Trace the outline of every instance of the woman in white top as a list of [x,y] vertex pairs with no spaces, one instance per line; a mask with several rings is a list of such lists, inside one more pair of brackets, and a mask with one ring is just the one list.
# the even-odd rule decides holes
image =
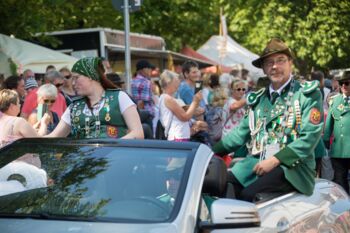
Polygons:
[[234,78],[231,84],[231,97],[228,99],[223,108],[223,129],[222,136],[224,136],[237,126],[244,116],[245,112],[244,105],[245,107],[246,101],[244,97],[247,90],[247,83],[243,80],[236,78]]
[[175,141],[190,141],[190,127],[189,122],[192,117],[202,98],[202,94],[201,91],[194,95],[192,102],[186,111],[182,108],[174,97],[173,97],[178,89],[180,82],[178,74],[169,70],[165,70],[160,76],[160,85],[164,93],[160,97],[159,102],[160,116],[160,120],[165,129],[165,133],[168,140]]
[[20,101],[17,92],[8,89],[0,90],[0,112],[3,112],[0,116],[0,147],[4,146],[20,138],[25,137],[37,137],[45,135],[47,131],[47,126],[50,120],[50,116],[46,113],[39,123],[37,123],[35,127],[39,127],[38,133],[24,118],[18,117],[17,116],[20,112]]

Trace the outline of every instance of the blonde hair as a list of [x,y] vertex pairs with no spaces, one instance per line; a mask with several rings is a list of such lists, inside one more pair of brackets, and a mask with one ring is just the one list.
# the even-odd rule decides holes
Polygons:
[[239,83],[243,83],[245,88],[247,88],[248,84],[246,83],[248,82],[239,78],[234,78],[232,81],[231,85],[231,89],[234,89]]
[[172,71],[165,69],[167,70],[164,70],[160,76],[160,82],[159,82],[162,89],[163,90],[175,79],[179,79],[179,75],[176,73]]
[[0,91],[0,111],[2,112],[6,112],[9,108],[11,104],[17,104],[17,103],[19,99],[17,92],[13,90],[8,89],[4,89]]
[[219,87],[220,88],[215,88],[213,91],[213,96],[211,105],[214,107],[223,107],[228,97],[224,89]]

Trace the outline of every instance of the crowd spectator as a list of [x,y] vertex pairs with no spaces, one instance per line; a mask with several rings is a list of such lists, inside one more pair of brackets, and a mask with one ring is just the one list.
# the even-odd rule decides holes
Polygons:
[[231,84],[231,95],[230,97],[225,104],[223,108],[223,118],[222,122],[223,122],[222,136],[226,136],[230,131],[237,127],[243,118],[245,114],[245,110],[244,107],[246,103],[245,96],[245,94],[247,90],[247,85],[246,81],[236,78],[235,78]]
[[210,103],[208,103],[208,98],[211,91],[210,82],[211,77],[213,74],[208,73],[204,73],[202,78],[203,84],[202,94],[203,96],[203,100],[206,106]]
[[6,78],[4,82],[4,88],[16,91],[19,97],[21,105],[22,104],[26,95],[25,87],[25,83],[23,78],[19,76],[14,75]]
[[27,78],[25,81],[25,89],[27,93],[27,96],[32,90],[36,90],[34,89],[38,88],[38,86],[37,82],[34,78],[30,77],[31,78]]
[[25,137],[36,137],[46,135],[47,125],[50,119],[49,115],[45,114],[41,121],[36,126],[38,129],[38,133],[25,119],[16,116],[20,113],[20,102],[18,94],[14,90],[4,89],[0,91],[0,113],[1,111],[0,120],[0,147],[4,146],[20,138]]
[[[55,70],[54,70],[45,74],[44,81],[46,83],[50,83],[57,87],[58,93],[57,100],[53,103],[52,107],[52,111],[56,112],[60,118],[67,107],[66,102],[64,97],[60,92],[64,82],[64,78],[62,74]],[[21,116],[27,119],[30,114],[36,109],[37,105],[37,92],[38,88],[37,88],[33,90],[26,96],[22,109]]]
[[113,83],[116,87],[117,88],[123,90],[125,90],[125,83],[120,76],[116,73],[107,73],[106,75],[109,80],[113,82]]
[[155,67],[146,60],[141,60],[137,62],[136,67],[137,73],[136,77],[132,80],[131,85],[131,90],[132,98],[136,101],[139,111],[140,111],[141,121],[148,124],[152,130],[153,129],[153,125],[152,121],[154,117],[155,113],[155,107],[152,96],[152,90],[150,78],[152,69]]
[[164,94],[161,95],[159,100],[160,120],[165,129],[165,134],[168,140],[177,141],[189,141],[191,136],[190,125],[189,121],[190,121],[195,111],[198,106],[202,96],[201,92],[199,92],[193,96],[193,100],[186,111],[182,108],[186,104],[182,101],[178,102],[173,96],[178,89],[180,82],[178,74],[168,70],[165,70],[160,76],[160,84]]
[[53,110],[52,112],[52,107],[55,102],[57,98],[58,94],[57,88],[54,85],[50,84],[45,84],[41,86],[40,86],[38,90],[37,91],[37,105],[38,107],[30,114],[28,118],[28,122],[33,126],[37,124],[38,120],[38,111],[39,105],[42,109],[44,107],[42,106],[47,106],[47,111],[46,113],[50,116],[50,120],[47,127],[47,133],[51,133],[56,127],[59,121],[59,118],[57,114]]
[[63,86],[61,88],[61,92],[65,99],[66,103],[67,107],[68,106],[72,103],[74,98],[77,98],[77,96],[74,90],[72,82],[72,75],[70,71],[67,67],[64,67],[59,70],[59,71],[62,75],[64,78]]

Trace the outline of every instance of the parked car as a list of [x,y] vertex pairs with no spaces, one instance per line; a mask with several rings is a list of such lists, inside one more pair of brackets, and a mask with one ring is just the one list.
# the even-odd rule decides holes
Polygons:
[[174,233],[181,232],[303,232],[350,232],[350,205],[349,196],[337,185],[327,180],[318,180],[313,195],[309,197],[295,192],[281,195],[277,197],[273,194],[261,194],[258,202],[250,203],[234,199],[232,187],[226,182],[226,166],[222,160],[213,156],[212,151],[206,145],[195,143],[184,143],[150,140],[106,140],[38,139],[21,139],[5,147],[0,150],[0,225],[1,233],[27,232],[43,233],[50,232],[85,232],[89,233],[130,232]]

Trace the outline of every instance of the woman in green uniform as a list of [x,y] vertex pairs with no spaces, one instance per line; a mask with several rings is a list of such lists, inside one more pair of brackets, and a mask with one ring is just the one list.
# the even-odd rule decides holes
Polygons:
[[110,138],[141,139],[144,137],[140,119],[135,104],[125,92],[115,89],[115,85],[105,77],[102,59],[95,57],[90,57],[81,59],[74,64],[72,71],[73,86],[76,92],[81,98],[74,100],[64,113],[58,125],[52,133],[47,136],[52,137],[65,137],[70,134],[73,138]]

